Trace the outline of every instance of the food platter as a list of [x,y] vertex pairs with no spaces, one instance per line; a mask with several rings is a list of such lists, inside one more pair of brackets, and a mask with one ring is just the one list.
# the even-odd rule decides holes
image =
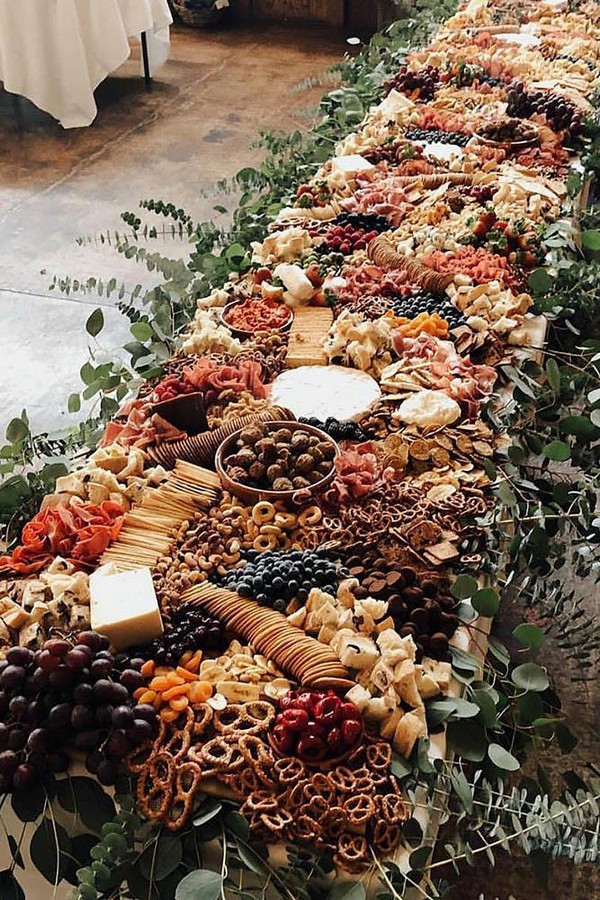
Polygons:
[[[508,436],[486,411],[507,398],[506,372],[540,356],[547,320],[534,314],[528,277],[546,261],[542,231],[569,208],[565,181],[577,162],[570,149],[581,128],[583,105],[540,85],[542,28],[535,39],[507,47],[518,26],[498,24],[484,0],[471,0],[452,17],[430,47],[412,53],[383,86],[380,101],[276,214],[247,257],[251,262],[201,299],[179,350],[107,426],[97,451],[58,483],[0,565],[7,582],[2,611],[6,626],[0,675],[11,742],[0,779],[15,795],[46,777],[42,764],[59,775],[82,764],[107,789],[126,771],[134,780],[137,806],[151,827],[179,835],[202,813],[207,794],[235,802],[247,822],[248,838],[278,856],[284,842],[331,855],[337,878],[363,877],[383,860],[410,871],[409,818],[434,842],[437,824],[423,782],[409,792],[403,779],[436,760],[440,768],[457,752],[453,715],[435,716],[474,692],[456,662],[466,658],[481,677],[498,576],[488,554],[487,526],[497,511],[495,462],[506,458]],[[35,729],[25,725],[21,687],[37,698]],[[558,86],[564,63],[548,53],[545,76]],[[252,328],[230,317],[241,310]]]

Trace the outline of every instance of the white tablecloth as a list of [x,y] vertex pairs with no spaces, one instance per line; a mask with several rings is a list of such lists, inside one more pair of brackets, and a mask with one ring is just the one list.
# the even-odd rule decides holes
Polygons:
[[147,32],[151,67],[154,72],[169,56],[169,29],[172,19],[167,0],[0,0],[0,78],[6,90],[26,97],[60,121],[65,129],[90,125],[97,113],[93,93],[98,84],[125,61],[131,53],[128,38]]

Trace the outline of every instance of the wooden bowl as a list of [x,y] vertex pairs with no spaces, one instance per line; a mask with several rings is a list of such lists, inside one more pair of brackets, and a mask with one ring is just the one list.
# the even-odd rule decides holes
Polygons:
[[270,433],[281,428],[286,428],[292,431],[302,430],[318,436],[320,440],[328,442],[333,445],[335,453],[330,472],[317,482],[305,488],[279,491],[268,489],[264,489],[242,484],[230,478],[225,469],[225,462],[228,456],[234,451],[235,445],[242,429],[239,429],[223,441],[217,450],[215,457],[215,468],[221,479],[223,487],[231,493],[253,504],[261,500],[290,500],[296,495],[302,492],[314,493],[326,487],[333,479],[335,475],[335,460],[340,454],[340,448],[332,438],[320,429],[302,423],[289,421],[264,422],[263,429],[266,437]]
[[475,136],[478,141],[485,145],[507,150],[514,149],[524,149],[536,145],[539,141],[539,131],[535,126],[531,125],[531,129],[535,129],[536,133],[530,139],[516,140],[507,139],[503,140],[496,140],[487,137],[479,132],[475,132]]
[[[220,322],[236,337],[243,339],[248,339],[253,337],[260,329],[253,331],[246,330],[238,328],[230,324],[227,320],[228,313],[236,306],[247,301],[248,297],[244,299],[231,302],[224,306],[220,314]],[[277,332],[286,332],[290,330],[294,320],[294,314],[292,309],[288,308],[288,319],[284,324],[278,327],[266,330]]]
[[208,426],[202,392],[194,392],[181,395],[172,399],[162,401],[152,404],[152,412],[158,414],[173,426],[187,433],[188,436],[194,436],[207,431]]

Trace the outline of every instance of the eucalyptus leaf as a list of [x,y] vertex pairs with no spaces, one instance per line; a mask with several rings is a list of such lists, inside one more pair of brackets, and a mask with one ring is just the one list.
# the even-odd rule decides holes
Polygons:
[[516,667],[511,674],[511,679],[513,683],[517,687],[524,690],[538,692],[546,690],[549,685],[549,679],[546,671],[540,666],[533,662],[529,662]]
[[14,812],[18,819],[22,822],[32,822],[37,820],[41,815],[44,809],[46,802],[46,792],[42,783],[38,782],[28,787],[27,790],[13,792],[11,796],[11,805]]
[[500,745],[496,743],[491,743],[488,748],[488,755],[493,764],[499,768],[508,771],[516,771],[521,767],[518,759]]
[[411,852],[409,859],[410,868],[414,871],[419,871],[423,870],[429,860],[432,851],[431,847],[425,846],[421,846]]
[[471,761],[478,762],[482,761],[485,756],[487,748],[487,742],[484,729],[476,723],[471,721],[455,721],[448,724],[447,735],[450,746],[458,756]]
[[522,644],[532,649],[539,649],[544,642],[546,637],[542,629],[537,626],[530,623],[522,623],[514,628],[513,633],[514,637]]
[[85,327],[88,334],[93,337],[96,337],[104,327],[104,316],[101,308],[96,308],[87,319]]
[[54,885],[58,885],[63,878],[69,862],[69,856],[71,849],[71,842],[66,831],[62,826],[45,816],[38,826],[31,839],[29,849],[31,859],[35,867],[46,880]]
[[212,798],[211,798],[201,806],[193,820],[193,825],[197,827],[206,823],[218,815],[223,808],[222,803]]
[[455,580],[451,586],[451,592],[454,597],[460,600],[464,600],[472,597],[477,591],[479,587],[477,580],[471,576],[466,574],[460,574]]
[[554,440],[543,447],[542,452],[547,459],[554,461],[567,461],[571,456],[571,449],[568,444],[562,441]]
[[206,870],[196,870],[191,872],[182,879],[177,887],[175,894],[175,900],[220,900],[223,882],[223,878],[220,874]]
[[250,830],[248,822],[240,813],[233,811],[226,813],[224,821],[226,827],[233,835],[246,841],[250,838]]
[[9,869],[0,871],[0,900],[26,900],[25,894],[13,872]]
[[150,324],[144,321],[140,321],[135,323],[130,327],[130,331],[137,341],[142,342],[148,341],[154,337],[154,333]]
[[475,593],[470,600],[475,610],[481,615],[485,617],[493,617],[498,611],[500,604],[499,598],[497,592],[491,588],[482,588]]
[[56,795],[59,803],[66,811],[78,814],[85,826],[93,831],[100,832],[103,824],[112,820],[116,812],[113,800],[104,790],[98,781],[86,776],[70,776],[56,781]]
[[236,839],[236,848],[241,861],[247,869],[260,876],[265,876],[268,871],[265,862],[254,848],[239,839]]
[[12,444],[16,444],[27,438],[29,434],[29,428],[22,418],[13,418],[9,423],[6,429],[6,439]]

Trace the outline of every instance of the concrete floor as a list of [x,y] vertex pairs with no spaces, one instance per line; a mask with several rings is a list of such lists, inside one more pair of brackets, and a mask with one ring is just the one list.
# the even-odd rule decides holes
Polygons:
[[[159,73],[152,93],[146,93],[134,58],[97,90],[99,116],[91,128],[65,132],[49,117],[24,103],[25,133],[19,136],[11,97],[0,91],[0,368],[3,390],[0,399],[0,429],[26,406],[35,429],[57,429],[75,421],[66,411],[66,396],[80,387],[78,370],[87,357],[84,323],[92,308],[102,304],[107,324],[100,338],[105,349],[120,347],[127,339],[127,324],[110,303],[96,298],[68,299],[48,290],[52,275],[117,277],[152,284],[150,275],[103,246],[76,246],[76,238],[120,226],[119,212],[136,208],[140,198],[160,198],[185,208],[197,219],[211,218],[215,197],[203,195],[215,182],[260,159],[260,152],[250,146],[261,128],[289,129],[306,127],[307,119],[301,112],[314,103],[322,91],[291,93],[293,85],[322,71],[343,55],[345,36],[320,30],[263,28],[213,32],[174,30],[172,61]],[[572,868],[567,862],[554,865],[550,895],[535,889],[529,863],[498,856],[498,869],[491,871],[482,857],[457,880],[449,868],[445,873],[455,886],[451,895],[462,900],[508,900],[511,896],[519,900],[590,900],[600,894],[590,866]],[[544,754],[544,765],[557,773],[568,767],[584,772],[586,763],[600,757],[596,719],[598,692],[594,685],[571,684],[569,667],[558,652],[543,655],[581,745],[571,759],[552,752]],[[184,255],[185,245],[175,244],[168,252]]]
[[[323,91],[292,93],[291,88],[304,79],[322,72],[345,52],[344,35],[323,29],[263,27],[214,31],[173,29],[171,61],[158,73],[152,93],[145,92],[135,47],[132,58],[97,90],[99,114],[91,128],[66,131],[27,101],[21,100],[26,131],[19,135],[12,96],[0,90],[0,368],[4,388],[0,400],[0,428],[26,406],[34,429],[55,430],[75,422],[66,411],[66,396],[79,387],[79,369],[87,357],[84,323],[94,306],[105,305],[106,326],[100,338],[103,348],[110,351],[128,340],[127,321],[106,301],[93,296],[67,299],[48,289],[53,275],[85,278],[91,275],[153,285],[153,276],[108,248],[94,244],[78,247],[75,239],[122,226],[118,215],[124,210],[135,210],[140,198],[160,198],[185,208],[196,220],[214,217],[215,196],[204,196],[218,180],[260,160],[261,152],[252,146],[261,128],[288,130],[307,127],[306,111]],[[184,257],[187,245],[169,240],[167,253]]]

